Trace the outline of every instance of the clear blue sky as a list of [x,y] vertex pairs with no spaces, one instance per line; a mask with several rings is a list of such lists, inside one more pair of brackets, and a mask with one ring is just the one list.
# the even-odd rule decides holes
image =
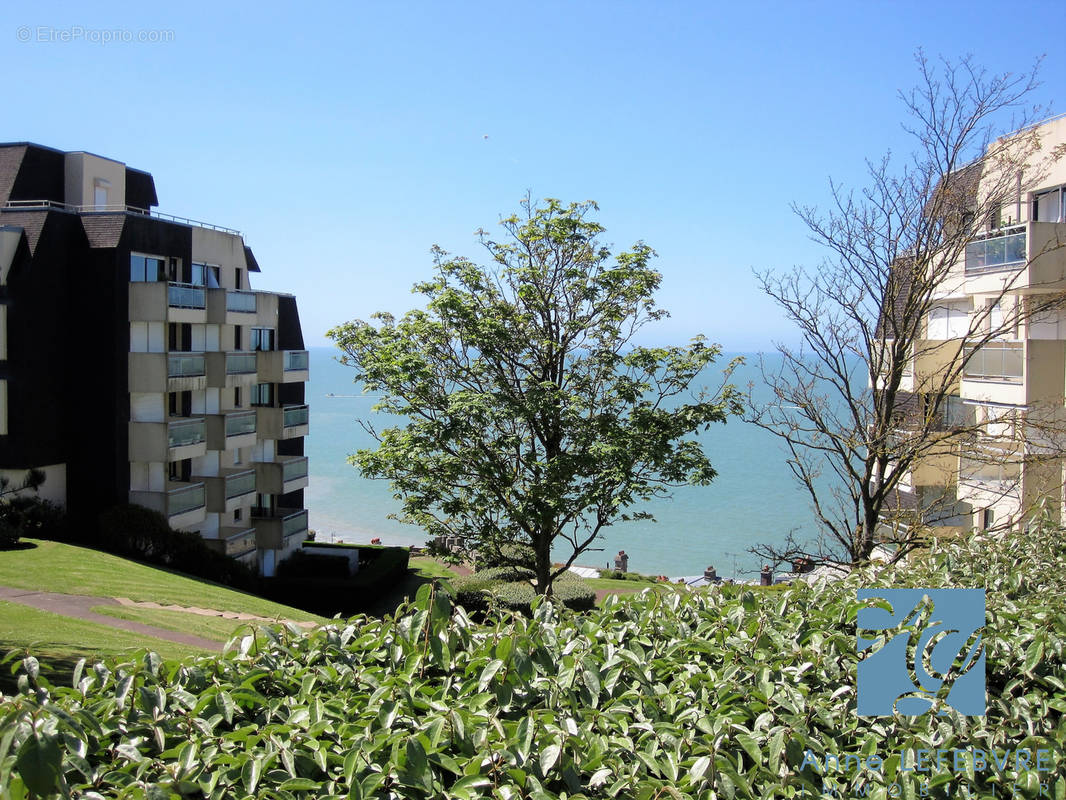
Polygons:
[[[227,3],[43,3],[6,8],[0,31],[0,48],[6,72],[0,140],[29,140],[64,149],[92,151],[154,173],[162,210],[241,229],[264,270],[255,287],[296,293],[309,346],[323,345],[329,326],[379,310],[401,312],[417,304],[409,286],[431,274],[430,245],[481,258],[474,232],[516,209],[523,194],[599,202],[609,241],[623,247],[641,238],[657,249],[665,283],[658,299],[674,316],[654,336],[664,342],[702,333],[733,351],[764,349],[792,332],[756,286],[751,270],[817,263],[821,257],[788,207],[793,202],[824,204],[829,176],[858,184],[865,157],[905,149],[897,91],[915,83],[914,49],[954,58],[970,52],[991,71],[1021,71],[1046,53],[1037,101],[1059,112],[1066,103],[1066,50],[1061,42],[1066,13],[1060,3],[920,2],[775,3],[571,2]],[[158,43],[86,41],[115,30],[169,39]]]

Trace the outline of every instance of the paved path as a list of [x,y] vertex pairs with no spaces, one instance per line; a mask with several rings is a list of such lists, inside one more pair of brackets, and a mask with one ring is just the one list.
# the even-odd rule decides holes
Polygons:
[[183,633],[96,613],[91,608],[103,605],[119,605],[118,601],[113,598],[63,594],[5,587],[0,587],[0,599],[75,618],[155,638],[213,651],[221,651],[222,643],[191,634]]
[[[217,641],[186,633],[170,630],[94,612],[92,608],[105,605],[155,609],[182,612],[202,616],[212,616],[241,621],[275,622],[276,620],[239,612],[231,612],[146,602],[135,602],[125,598],[100,597],[44,592],[0,586],[0,599],[142,635],[212,651],[221,651],[223,644]],[[305,627],[315,627],[315,622],[296,622]]]

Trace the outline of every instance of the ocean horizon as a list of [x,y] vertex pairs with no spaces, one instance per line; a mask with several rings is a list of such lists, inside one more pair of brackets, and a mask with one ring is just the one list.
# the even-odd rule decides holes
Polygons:
[[[736,417],[698,436],[719,476],[707,487],[684,486],[673,490],[671,497],[631,508],[650,511],[658,521],[620,522],[606,529],[595,550],[582,554],[575,564],[605,568],[619,550],[627,551],[630,571],[674,577],[700,575],[707,566],[715,566],[720,576],[750,579],[757,575],[762,563],[747,551],[754,543],[782,543],[791,530],[808,537],[816,534],[809,499],[790,474],[783,445],[772,434]],[[310,378],[305,389],[310,411],[310,433],[305,441],[309,464],[309,487],[304,491],[310,526],[321,541],[369,542],[374,537],[387,544],[422,545],[428,538],[421,529],[388,518],[401,507],[385,481],[364,479],[346,459],[358,449],[373,447],[376,443],[358,422],[363,419],[378,428],[403,421],[370,411],[379,397],[365,394],[353,382],[353,369],[336,361],[339,351],[330,347],[310,348]],[[746,359],[729,381],[747,393],[749,382],[756,400],[768,397],[757,367],[758,353],[726,353],[706,369],[697,384],[714,388],[722,382],[722,369],[737,355]],[[777,354],[766,354],[768,364]]]

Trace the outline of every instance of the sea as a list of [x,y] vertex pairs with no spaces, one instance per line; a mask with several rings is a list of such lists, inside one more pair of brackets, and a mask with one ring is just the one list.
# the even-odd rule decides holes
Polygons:
[[[816,535],[809,498],[793,477],[787,465],[784,447],[774,435],[736,417],[698,435],[718,475],[708,487],[686,486],[672,490],[672,496],[635,507],[651,512],[657,521],[620,522],[606,529],[595,550],[582,554],[575,563],[596,568],[611,565],[620,549],[628,554],[630,571],[673,577],[701,575],[706,567],[714,566],[720,576],[751,580],[763,565],[748,549],[758,543],[782,543],[791,531],[804,538]],[[304,491],[310,526],[320,541],[366,542],[379,537],[384,544],[421,545],[428,539],[421,529],[389,518],[401,508],[386,481],[364,479],[347,458],[358,449],[375,447],[375,442],[359,421],[369,422],[378,429],[404,420],[371,411],[379,397],[366,394],[353,381],[354,369],[338,362],[335,348],[310,349],[310,379],[306,387],[310,413],[310,433],[304,443],[309,460],[309,487]],[[725,354],[703,372],[694,384],[715,387],[722,383],[722,367],[735,356],[745,358],[729,381],[761,402],[770,395],[761,379],[758,354]],[[777,354],[765,356],[768,368],[775,366]]]

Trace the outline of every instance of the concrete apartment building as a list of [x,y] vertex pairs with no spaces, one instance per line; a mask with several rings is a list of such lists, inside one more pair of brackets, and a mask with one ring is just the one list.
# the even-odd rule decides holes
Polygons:
[[[965,246],[965,255],[953,263],[936,293],[936,304],[925,320],[925,339],[919,343],[901,387],[920,403],[923,384],[971,356],[952,385],[944,413],[946,430],[973,426],[979,433],[954,442],[950,450],[924,459],[901,486],[901,505],[919,509],[928,497],[943,494],[948,500],[931,526],[949,530],[1006,529],[1025,524],[1042,504],[1061,519],[1066,481],[1066,308],[1056,300],[1066,289],[1066,123],[1066,117],[1058,117],[1028,129],[1039,137],[1039,143],[1018,174],[1007,176],[1014,189],[1003,194],[1003,202],[982,205],[993,183],[1001,187],[1008,184],[987,160],[976,184],[976,205],[988,212],[978,234]],[[1059,307],[1032,313],[1036,303],[1057,302]]]
[[272,576],[277,564],[300,545],[308,532],[302,492],[309,479],[303,439],[309,430],[304,393],[309,367],[294,296],[251,290],[251,277],[261,269],[238,231],[156,213],[157,199],[153,176],[114,160],[83,152],[65,152],[29,143],[0,144],[0,474],[19,482],[28,468],[40,468],[47,476],[41,495],[65,505],[73,518],[92,525],[100,512],[119,503],[135,503],[164,513],[173,528],[199,532],[213,547]]

